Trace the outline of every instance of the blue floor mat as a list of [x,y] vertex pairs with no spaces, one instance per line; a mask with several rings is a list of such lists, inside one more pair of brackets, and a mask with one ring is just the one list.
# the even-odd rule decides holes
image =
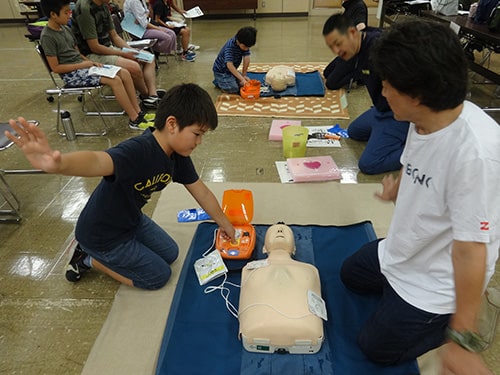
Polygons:
[[[295,86],[288,87],[286,90],[275,93],[269,85],[269,92],[261,92],[261,97],[280,96],[325,96],[325,89],[323,80],[319,71],[312,71],[314,72],[299,73],[295,73],[296,77],[296,82]],[[249,78],[259,80],[264,85],[266,73],[260,73],[248,72],[247,75]]]
[[[205,295],[204,290],[207,285],[219,285],[223,278],[218,278],[203,286],[199,285],[193,266],[194,262],[205,252],[212,242],[216,225],[211,223],[201,223],[196,230],[181,273],[168,318],[156,371],[156,375],[205,375],[209,374],[224,375],[268,375],[272,374],[303,375],[340,375],[355,374],[384,375],[406,375],[419,373],[416,361],[392,367],[381,367],[367,360],[356,344],[357,332],[376,306],[378,298],[356,295],[346,290],[339,278],[339,270],[343,260],[366,243],[377,238],[370,221],[346,226],[307,226],[291,225],[295,238],[297,260],[313,264],[318,268],[321,280],[322,296],[326,303],[328,312],[328,320],[325,324],[325,341],[319,353],[306,355],[291,355],[250,353],[244,350],[238,338],[239,322],[226,309],[225,302],[218,292]],[[257,234],[256,249],[256,258],[265,258],[261,250],[268,225],[255,225]],[[229,287],[231,291],[229,300],[237,307],[239,299],[239,288]],[[239,284],[241,275],[239,271],[229,271],[228,281]]]

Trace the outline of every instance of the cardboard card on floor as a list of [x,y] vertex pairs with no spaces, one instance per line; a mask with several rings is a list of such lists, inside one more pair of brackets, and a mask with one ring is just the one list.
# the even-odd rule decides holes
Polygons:
[[324,181],[341,179],[341,173],[333,159],[329,154],[324,156],[316,156],[297,158],[288,158],[287,163],[288,169],[294,182],[301,182]]
[[309,132],[309,138],[307,143],[307,147],[341,147],[340,141],[338,140],[339,136],[332,132],[328,130],[334,127],[329,125],[327,126],[306,126]]
[[268,139],[272,141],[282,141],[282,130],[284,127],[291,126],[301,126],[301,121],[299,120],[276,119],[275,119],[272,121]]
[[288,171],[288,166],[286,161],[275,161],[275,163],[280,179],[281,183],[293,183],[294,181],[292,176],[289,170]]

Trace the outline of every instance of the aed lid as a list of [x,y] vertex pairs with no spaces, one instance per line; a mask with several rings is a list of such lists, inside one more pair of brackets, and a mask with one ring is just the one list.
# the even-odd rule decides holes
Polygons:
[[222,205],[222,209],[225,214],[233,225],[237,225],[250,224],[253,218],[253,195],[250,190],[242,189],[238,190],[234,188],[229,190],[225,190],[223,194]]

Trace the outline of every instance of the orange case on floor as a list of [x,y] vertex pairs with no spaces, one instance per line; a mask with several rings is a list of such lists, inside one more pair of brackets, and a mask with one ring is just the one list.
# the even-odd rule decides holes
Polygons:
[[240,94],[243,99],[258,99],[260,96],[261,81],[253,79],[247,82],[246,82],[244,86],[240,88]]
[[233,189],[224,191],[222,202],[222,207],[223,211],[237,231],[236,241],[234,244],[229,240],[225,240],[220,233],[220,228],[217,232],[216,241],[216,248],[224,259],[248,259],[252,256],[255,245],[256,235],[255,228],[250,223],[253,218],[253,196],[251,191],[247,190],[237,190]]

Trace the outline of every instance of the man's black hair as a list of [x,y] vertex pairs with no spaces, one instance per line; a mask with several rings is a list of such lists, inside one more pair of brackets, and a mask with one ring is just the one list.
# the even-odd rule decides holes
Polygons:
[[155,124],[156,129],[161,130],[165,125],[166,119],[170,116],[174,116],[181,131],[185,127],[190,125],[197,124],[201,126],[206,126],[213,131],[218,126],[218,119],[216,110],[211,98],[207,92],[196,84],[189,83],[175,86],[168,90],[160,102],[156,113]]
[[40,3],[41,8],[43,13],[46,17],[50,18],[50,13],[53,12],[58,15],[63,7],[70,4],[71,0],[41,0]]
[[248,26],[240,29],[238,31],[236,35],[236,40],[241,43],[250,48],[250,47],[254,46],[256,42],[256,38],[257,30],[253,27]]
[[456,34],[447,26],[436,22],[419,19],[396,23],[383,33],[372,48],[371,56],[375,70],[383,81],[387,82],[400,92],[414,98],[418,98],[422,104],[435,111],[455,108],[465,100],[468,87],[468,63],[464,51]]
[[336,30],[341,34],[347,34],[347,30],[351,27],[355,27],[353,20],[343,14],[334,14],[328,18],[323,27],[322,35],[325,36]]

